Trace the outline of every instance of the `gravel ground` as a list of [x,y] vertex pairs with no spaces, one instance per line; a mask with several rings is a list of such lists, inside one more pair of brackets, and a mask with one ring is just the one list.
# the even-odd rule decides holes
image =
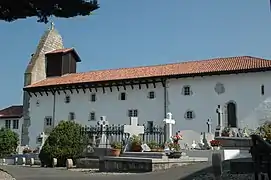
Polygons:
[[14,178],[9,174],[3,171],[0,171],[0,180],[17,180]]
[[[224,180],[254,180],[254,175],[252,174],[230,174],[230,172],[229,171],[225,171],[224,173],[223,171],[222,178]],[[192,180],[213,180],[213,174],[211,173],[206,173],[202,174],[196,177],[192,178]]]

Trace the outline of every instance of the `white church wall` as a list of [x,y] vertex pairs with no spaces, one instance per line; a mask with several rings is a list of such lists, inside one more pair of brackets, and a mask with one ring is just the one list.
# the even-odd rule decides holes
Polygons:
[[[236,103],[237,122],[239,127],[248,124],[250,127],[255,125],[255,119],[247,118],[250,114],[254,112],[254,109],[258,107],[260,103],[264,101],[267,97],[271,96],[271,80],[270,82],[271,72],[261,72],[257,73],[250,73],[227,75],[213,76],[195,77],[193,78],[173,79],[169,81],[169,86],[168,90],[169,98],[169,111],[171,111],[176,121],[175,131],[179,130],[192,129],[199,132],[207,132],[207,123],[208,118],[212,119],[212,127],[213,133],[217,123],[217,116],[216,109],[218,105],[221,105],[225,114],[226,114],[225,106],[227,102],[232,101]],[[225,92],[219,95],[214,91],[216,83],[222,83],[225,88]],[[189,96],[182,95],[182,88],[187,85],[190,86],[193,94]],[[184,118],[187,110],[194,111],[195,118],[191,120]],[[261,86],[264,85],[264,95],[261,94]],[[224,115],[224,124],[226,119],[226,115]]]
[[[174,79],[170,79],[168,83],[168,110],[171,111],[177,124],[174,127],[174,131],[180,130],[191,129],[200,132],[207,131],[207,127],[206,123],[208,118],[211,118],[213,122],[212,128],[213,132],[217,123],[217,118],[216,109],[218,105],[224,106],[227,102],[232,101],[236,102],[237,106],[237,121],[239,126],[246,124],[252,124],[256,121],[248,117],[258,105],[271,95],[271,82],[270,80],[271,72],[262,72],[258,73],[250,73],[229,75],[211,76],[188,78]],[[74,112],[76,121],[84,125],[96,125],[101,115],[106,117],[110,124],[129,124],[128,109],[138,109],[139,125],[153,120],[155,124],[162,125],[162,121],[164,117],[164,89],[160,83],[154,88],[150,83],[148,90],[144,84],[140,90],[136,84],[133,89],[128,85],[125,91],[122,86],[118,92],[116,87],[112,87],[113,91],[111,93],[109,88],[105,88],[105,94],[100,87],[97,92],[93,88],[91,93],[87,88],[85,94],[82,89],[78,94],[74,89],[72,94],[68,89],[66,92],[70,97],[70,103],[65,103],[65,95],[62,91],[60,95],[56,93],[55,102],[55,126],[60,120],[69,120],[69,113]],[[45,117],[49,116],[53,117],[53,111],[54,103],[52,94],[40,96],[37,92],[37,97],[33,96],[30,101],[30,109],[31,125],[29,129],[30,142],[30,146],[36,146],[36,138],[40,132],[44,131],[45,123]],[[182,86],[189,85],[193,93],[190,97],[182,95]],[[219,95],[215,92],[214,88],[217,83],[222,83],[225,88],[225,92]],[[186,110],[193,110],[195,118],[187,121],[184,117]],[[127,100],[119,100],[120,92],[126,92]],[[95,112],[96,121],[89,121],[90,112]],[[155,99],[149,99],[147,93],[154,90],[155,94]],[[91,102],[90,100],[92,92],[96,94],[96,102]],[[265,94],[261,95],[261,86],[264,85]],[[39,105],[35,104],[39,100]]]
[[[161,125],[164,117],[164,91],[161,83],[157,83],[155,89],[151,83],[148,88],[144,85],[141,85],[141,89],[139,89],[138,85],[134,85],[134,89],[127,85],[126,90],[120,86],[118,91],[116,87],[112,87],[113,91],[111,92],[109,88],[105,88],[105,94],[101,88],[97,88],[97,92],[93,88],[91,93],[87,88],[84,93],[81,89],[78,94],[74,89],[72,94],[68,89],[65,95],[62,91],[60,95],[56,93],[55,102],[55,126],[60,120],[69,120],[69,113],[74,113],[75,117],[75,121],[84,125],[96,125],[101,116],[106,116],[110,124],[129,124],[128,110],[131,109],[138,110],[139,125],[145,123],[148,121],[153,121],[155,125]],[[31,125],[29,129],[31,138],[30,142],[30,146],[36,146],[36,139],[32,137],[37,137],[39,133],[44,130],[44,125],[45,117],[53,116],[53,96],[52,94],[40,96],[37,92],[38,97],[32,96],[30,103],[30,109]],[[148,99],[148,93],[151,91],[155,92],[155,99]],[[120,93],[126,92],[126,100],[120,100]],[[90,102],[91,94],[96,94],[96,102]],[[90,120],[90,112],[95,112],[96,120]],[[65,103],[65,98],[67,94],[70,98],[70,103]],[[38,100],[39,102],[39,106],[35,105]]]
[[[21,139],[22,126],[23,122],[23,118],[2,118],[4,119],[0,119],[0,129],[3,128],[7,128],[11,129],[11,130],[19,135],[19,139]],[[11,126],[7,127],[6,126],[6,121],[9,121],[10,124],[9,125]],[[16,121],[18,121],[18,125],[17,123]]]

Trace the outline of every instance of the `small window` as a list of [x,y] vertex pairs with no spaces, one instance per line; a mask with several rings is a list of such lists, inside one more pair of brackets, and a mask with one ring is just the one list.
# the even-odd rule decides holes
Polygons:
[[52,126],[52,117],[48,116],[49,117],[45,117],[45,122],[46,126]]
[[149,132],[153,132],[154,126],[153,125],[153,121],[148,121],[147,124],[147,129]]
[[91,102],[95,102],[96,100],[96,94],[91,94],[90,100]]
[[6,129],[10,129],[11,127],[11,120],[5,120],[5,127]]
[[120,92],[120,100],[126,100],[126,93],[122,92],[121,94]]
[[75,113],[74,112],[70,112],[69,115],[69,120],[75,120]]
[[182,90],[182,94],[186,96],[188,96],[192,94],[191,89],[191,87],[189,86],[184,86]]
[[19,120],[13,120],[13,129],[19,129]]
[[65,97],[65,103],[70,103],[70,96],[68,95],[66,96]]
[[36,102],[36,106],[39,107],[40,103],[38,99]]
[[195,115],[193,111],[187,111],[185,114],[185,119],[186,119],[190,120],[195,118]]
[[96,117],[95,112],[91,112],[90,115],[89,120],[91,121],[95,121],[96,119]]
[[148,98],[150,99],[154,99],[155,97],[155,92],[154,91],[150,91],[148,94]]
[[138,110],[134,109],[130,110],[128,110],[128,116],[131,117],[138,117]]
[[261,95],[264,95],[265,93],[265,89],[263,84],[261,87]]

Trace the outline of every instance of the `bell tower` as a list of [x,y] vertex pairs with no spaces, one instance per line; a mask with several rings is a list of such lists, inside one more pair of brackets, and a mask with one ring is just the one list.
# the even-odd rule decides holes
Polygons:
[[[48,52],[58,49],[62,49],[64,48],[63,41],[61,36],[55,28],[54,23],[52,22],[50,27],[46,30],[40,40],[36,49],[35,53],[31,55],[30,60],[24,74],[24,86],[27,86],[42,80],[46,78],[46,70],[45,66],[46,62],[45,54]],[[22,130],[21,141],[21,145],[28,145],[29,141],[28,129],[31,124],[31,120],[29,116],[29,103],[30,98],[27,92],[24,92],[23,97],[23,118],[24,118]]]

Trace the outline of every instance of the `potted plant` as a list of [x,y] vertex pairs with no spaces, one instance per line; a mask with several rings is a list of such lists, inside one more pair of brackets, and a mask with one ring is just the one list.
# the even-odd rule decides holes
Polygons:
[[32,150],[30,148],[26,148],[24,149],[23,150],[23,154],[27,154],[32,153]]
[[218,150],[219,150],[221,146],[221,142],[218,140],[211,140],[210,143],[213,148],[213,149]]
[[111,143],[112,151],[111,149],[112,155],[113,156],[119,156],[121,151],[122,145],[120,142],[113,142]]
[[230,136],[230,127],[225,127],[222,131],[221,136],[228,137]]
[[177,133],[176,134],[176,135],[171,137],[172,141],[172,143],[171,141],[168,145],[170,152],[169,156],[167,157],[172,158],[179,158],[181,157],[181,153],[180,149],[181,150],[180,146],[179,141],[183,139],[181,134]]
[[160,150],[159,144],[155,141],[150,141],[150,142],[146,144],[150,147],[152,153],[153,152],[158,152],[159,148]]
[[142,142],[141,138],[139,136],[133,135],[130,140],[131,140],[131,150],[134,152],[141,152],[142,148],[141,149]]

